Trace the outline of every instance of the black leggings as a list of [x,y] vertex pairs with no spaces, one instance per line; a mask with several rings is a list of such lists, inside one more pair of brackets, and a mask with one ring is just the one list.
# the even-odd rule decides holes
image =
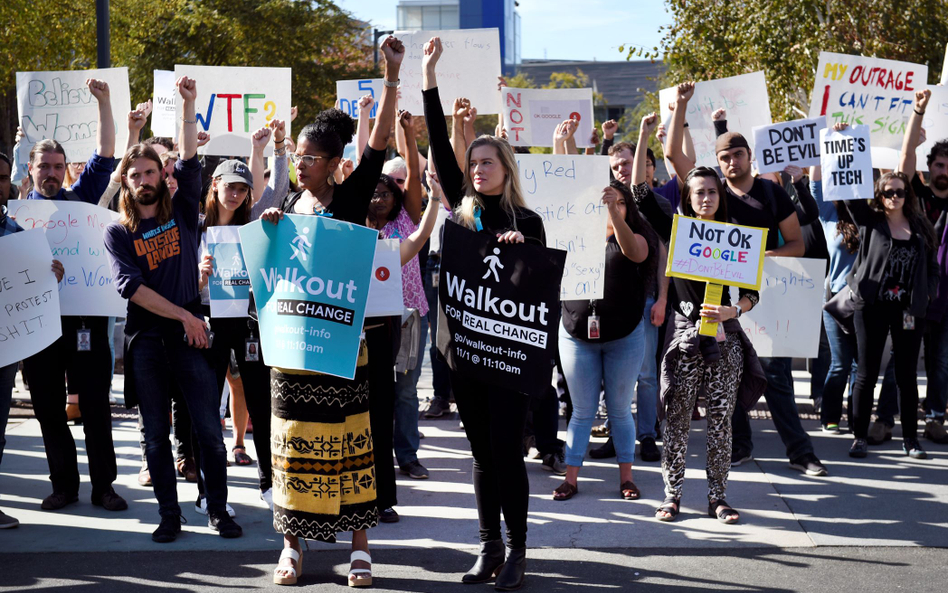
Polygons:
[[854,320],[857,340],[858,370],[854,388],[854,437],[866,439],[873,406],[874,390],[878,378],[887,335],[891,330],[896,379],[900,398],[901,418],[904,439],[917,439],[917,416],[918,396],[916,371],[924,326],[924,319],[915,318],[915,330],[903,330],[903,310],[899,307],[886,304],[865,304],[864,309],[855,311]]
[[522,439],[530,398],[524,394],[484,383],[452,371],[451,380],[457,406],[473,455],[473,482],[477,504],[481,543],[500,539],[500,518],[502,510],[507,529],[508,545],[513,548],[525,548],[526,540],[529,485],[522,449]]

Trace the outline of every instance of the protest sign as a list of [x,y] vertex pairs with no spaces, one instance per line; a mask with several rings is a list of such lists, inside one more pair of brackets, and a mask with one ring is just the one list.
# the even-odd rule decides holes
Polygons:
[[756,289],[760,286],[767,235],[766,229],[687,217],[675,214],[668,252],[666,275],[710,283]]
[[0,258],[0,367],[20,361],[39,352],[57,340],[61,335],[60,297],[55,276],[51,269],[53,257],[46,239],[40,230],[28,230],[0,237],[0,250],[6,254],[17,254],[17,256]]
[[[728,130],[745,135],[755,157],[752,131],[754,127],[772,124],[765,74],[761,71],[728,78],[698,82],[693,95],[688,104],[686,119],[695,147],[697,166],[716,167],[717,162],[714,150],[716,139],[712,118],[713,112],[722,107],[727,111]],[[677,95],[677,86],[660,90],[659,96],[662,122],[668,120],[671,114],[667,104],[674,102]]]
[[[197,151],[202,154],[225,156],[250,156],[253,133],[274,119],[285,120],[287,137],[292,137],[290,117],[291,99],[291,68],[267,68],[175,65],[174,75],[176,79],[185,76],[195,79],[197,88],[196,109],[197,128],[199,132],[208,132],[211,140]],[[183,103],[176,96],[176,117],[179,122],[183,116]],[[266,146],[265,155],[273,155],[273,142]]]
[[820,164],[820,131],[826,127],[825,118],[804,119],[780,123],[769,126],[760,126],[753,129],[758,172],[762,174],[782,171],[788,164],[803,168]]
[[206,237],[208,252],[213,258],[212,274],[208,280],[208,287],[210,300],[211,316],[217,318],[239,318],[248,317],[250,291],[251,285],[240,243],[239,226],[215,226],[207,228]]
[[[926,141],[917,148],[916,155],[916,170],[921,171],[928,171],[927,158],[936,142],[948,139],[948,87],[933,86],[929,88],[931,95],[928,105],[922,118],[922,127],[926,133]],[[893,165],[885,168],[897,168],[899,152],[894,150]],[[876,162],[875,157],[876,152],[873,147],[873,166]]]
[[[759,303],[740,317],[739,321],[760,357],[783,357],[814,358],[818,357],[826,265],[825,260],[783,257],[765,257],[763,279],[761,286]],[[731,288],[730,293],[732,304],[738,301],[737,289]]]
[[398,239],[378,240],[374,260],[365,317],[388,316],[401,316],[404,308],[400,247]]
[[869,126],[858,125],[839,132],[830,128],[824,129],[821,133],[821,158],[823,199],[828,202],[840,200],[871,199],[873,195],[873,177],[870,150]]
[[[809,114],[811,118],[825,116],[829,127],[838,122],[868,126],[875,159],[872,164],[876,167],[895,166],[898,152],[901,146],[908,119],[914,105],[914,92],[927,86],[928,66],[911,63],[826,52],[821,52],[816,73]],[[893,149],[896,153],[880,150],[883,148]]]
[[475,233],[450,221],[445,223],[439,291],[439,327],[447,330],[438,332],[438,347],[453,370],[486,383],[529,394],[540,394],[549,389],[551,372],[557,349],[557,333],[559,322],[559,283],[566,257],[564,252],[527,244],[504,244],[488,233]]
[[153,109],[151,119],[151,128],[153,136],[174,138],[177,134],[176,123],[176,102],[177,94],[175,84],[175,75],[174,71],[154,70],[153,75],[154,82],[153,91]]
[[378,232],[372,229],[323,217],[300,215],[286,215],[278,224],[258,220],[239,228],[241,245],[253,289],[260,327],[261,345],[266,365],[290,369],[313,371],[354,379]]
[[17,103],[20,123],[25,137],[19,144],[17,160],[23,168],[20,173],[25,176],[30,152],[34,144],[44,139],[53,139],[62,144],[66,154],[66,162],[87,162],[97,146],[98,116],[98,103],[86,85],[86,79],[99,79],[108,82],[112,112],[116,129],[116,146],[123,147],[127,142],[127,115],[131,105],[128,77],[128,68],[117,68],[67,71],[16,72]]
[[126,316],[127,302],[120,296],[113,283],[110,262],[104,244],[103,235],[106,226],[119,218],[118,214],[107,209],[82,202],[57,200],[11,200],[8,204],[8,212],[24,230],[41,229],[45,234],[52,257],[62,262],[65,274],[59,286],[62,314],[70,316],[107,316],[122,317]]
[[383,89],[383,78],[376,79],[344,80],[336,82],[337,96],[337,107],[356,119],[359,114],[359,100],[365,95],[370,95],[376,100],[371,110],[370,117],[375,118]]
[[438,217],[436,221],[430,238],[429,249],[429,253],[439,253],[441,249],[443,227],[446,220],[451,216],[451,212],[444,206],[444,202],[436,203],[430,200],[429,205],[434,204],[440,204],[438,213]]
[[572,119],[578,123],[574,138],[578,147],[592,146],[590,139],[594,126],[592,89],[530,89],[502,87],[502,113],[510,144],[514,146],[527,146],[552,147],[554,133],[558,125],[565,120]]
[[399,107],[416,115],[423,114],[422,90],[423,86],[422,63],[424,44],[435,36],[440,36],[444,50],[437,64],[437,81],[444,112],[450,115],[455,97],[467,97],[480,115],[500,113],[497,90],[498,79],[501,75],[500,46],[498,28],[433,31],[398,31],[393,34],[404,43],[406,52],[400,71],[401,93]]
[[543,220],[548,247],[566,251],[567,255],[560,295],[561,300],[603,299],[607,210],[601,203],[602,191],[610,182],[609,158],[601,156],[545,155],[517,154],[517,159],[521,185],[528,207],[540,215]]

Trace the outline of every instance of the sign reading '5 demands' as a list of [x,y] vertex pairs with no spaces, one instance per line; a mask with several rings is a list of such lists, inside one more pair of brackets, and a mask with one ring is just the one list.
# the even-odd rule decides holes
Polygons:
[[368,228],[327,218],[302,215],[286,215],[278,224],[258,220],[240,228],[241,244],[253,290],[260,324],[261,346],[267,366],[319,372],[349,379],[354,379],[378,233]]
[[672,229],[666,275],[716,284],[758,289],[761,283],[767,234],[767,229],[730,224],[675,215]]
[[533,393],[548,389],[557,343],[557,330],[559,323],[559,286],[566,258],[566,252],[525,244],[500,244],[490,233],[474,233],[448,220],[444,228],[439,299],[440,326],[448,330],[438,332],[438,347],[452,369],[483,382],[525,393]]

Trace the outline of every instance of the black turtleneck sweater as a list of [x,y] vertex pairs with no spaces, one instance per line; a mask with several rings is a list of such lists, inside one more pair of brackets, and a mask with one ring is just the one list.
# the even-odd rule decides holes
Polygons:
[[[428,127],[430,147],[436,170],[445,195],[453,210],[459,207],[465,195],[464,186],[464,175],[457,163],[449,138],[445,116],[441,105],[438,87],[423,92],[425,116]],[[546,247],[546,237],[541,217],[534,212],[524,208],[515,209],[516,226],[510,213],[500,206],[501,195],[496,196],[477,194],[485,207],[481,212],[481,221],[484,231],[497,234],[516,229],[524,235],[526,241]]]

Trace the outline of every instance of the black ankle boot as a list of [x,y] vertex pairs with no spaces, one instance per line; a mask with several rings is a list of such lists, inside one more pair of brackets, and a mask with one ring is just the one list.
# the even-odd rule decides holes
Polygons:
[[505,548],[502,540],[493,540],[486,542],[482,542],[479,555],[474,565],[462,578],[462,583],[471,584],[483,583],[488,581],[498,573],[500,569],[504,564],[505,556]]
[[508,548],[506,560],[495,582],[495,590],[502,591],[510,591],[520,589],[523,584],[526,566],[525,547],[521,548]]

